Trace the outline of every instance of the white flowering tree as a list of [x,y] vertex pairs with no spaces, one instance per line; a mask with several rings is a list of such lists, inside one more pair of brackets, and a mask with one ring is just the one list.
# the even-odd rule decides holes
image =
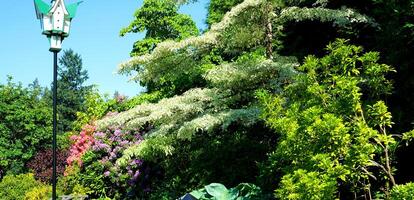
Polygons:
[[[336,9],[326,8],[324,1],[319,0],[308,6],[299,1],[246,0],[227,13],[219,23],[212,25],[210,29],[200,36],[194,36],[178,41],[166,41],[159,43],[150,53],[133,57],[119,66],[119,74],[134,74],[130,79],[146,84],[151,84],[161,88],[166,84],[179,87],[174,97],[164,99],[156,103],[143,104],[116,116],[108,117],[98,121],[98,129],[104,130],[108,127],[120,127],[126,130],[137,130],[151,127],[143,142],[129,148],[123,152],[123,157],[117,160],[117,165],[122,166],[127,164],[131,159],[142,158],[148,161],[163,162],[165,167],[173,165],[165,160],[177,159],[178,154],[191,149],[188,144],[221,142],[220,138],[235,137],[243,137],[249,129],[252,134],[256,134],[257,128],[262,123],[259,117],[258,103],[255,97],[255,91],[259,89],[265,89],[278,92],[283,85],[290,83],[297,72],[294,68],[299,64],[296,57],[287,55],[281,56],[282,49],[290,44],[285,41],[288,26],[309,21],[326,24],[338,32],[351,30],[357,26],[368,26],[376,28],[377,24],[370,18],[351,9],[346,8]],[[198,187],[209,174],[196,176],[201,180],[190,185]],[[200,144],[199,148],[193,151],[209,151]],[[258,141],[264,142],[270,139],[261,137]]]

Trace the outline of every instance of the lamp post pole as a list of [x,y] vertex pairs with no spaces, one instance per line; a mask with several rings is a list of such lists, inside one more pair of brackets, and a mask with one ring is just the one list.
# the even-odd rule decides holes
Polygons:
[[55,200],[57,199],[56,191],[57,169],[56,170],[57,162],[57,91],[58,85],[57,81],[58,71],[58,53],[62,48],[62,42],[65,38],[69,36],[71,22],[76,14],[77,8],[81,2],[73,3],[67,6],[65,4],[64,0],[51,0],[50,4],[45,2],[42,0],[34,0],[36,16],[40,21],[41,26],[43,35],[46,35],[49,40],[50,44],[50,50],[53,54],[53,114],[53,118],[52,155],[52,166],[53,170],[52,175],[52,199]]
[[58,68],[57,63],[58,51],[54,50],[56,51],[52,51],[54,56],[53,77],[53,138],[52,145],[53,151],[52,155],[53,159],[53,163],[52,184],[52,199],[55,200],[57,199],[56,190],[57,168],[56,170],[57,154],[57,89],[58,87],[57,82]]

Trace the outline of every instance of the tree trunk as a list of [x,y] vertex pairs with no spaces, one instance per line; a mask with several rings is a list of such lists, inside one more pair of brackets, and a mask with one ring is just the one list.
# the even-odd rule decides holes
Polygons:
[[265,41],[266,45],[266,55],[268,59],[272,60],[273,58],[273,45],[273,33],[272,18],[271,16],[273,12],[273,7],[271,3],[267,3],[265,10],[266,11],[265,15],[267,16],[266,19],[266,37]]

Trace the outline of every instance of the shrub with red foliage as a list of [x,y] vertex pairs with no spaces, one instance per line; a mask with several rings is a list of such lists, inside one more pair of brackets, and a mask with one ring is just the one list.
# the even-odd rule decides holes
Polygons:
[[[43,181],[41,182],[51,183],[52,175],[52,165],[53,167],[52,158],[53,153],[52,149],[47,149],[41,151],[36,154],[34,158],[27,163],[27,167],[32,170],[35,175],[36,179]],[[57,175],[63,175],[64,169],[65,171],[66,159],[69,154],[68,150],[57,150]]]
[[67,159],[67,165],[71,165],[75,162],[80,166],[82,165],[82,161],[81,158],[86,151],[94,144],[94,140],[93,133],[95,132],[96,128],[95,126],[89,125],[85,125],[79,135],[74,135],[70,138],[73,142],[72,146],[70,148],[70,154],[68,158]]

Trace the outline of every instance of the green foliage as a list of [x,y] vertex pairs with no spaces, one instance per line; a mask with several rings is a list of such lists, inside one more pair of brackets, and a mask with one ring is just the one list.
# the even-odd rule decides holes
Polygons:
[[[151,195],[153,199],[177,198],[177,191],[182,191],[186,188],[194,188],[216,180],[209,180],[215,178],[226,184],[234,184],[246,181],[243,174],[250,170],[257,174],[257,165],[241,158],[241,163],[249,163],[244,167],[237,168],[235,164],[229,161],[231,156],[248,154],[245,148],[235,148],[239,144],[252,145],[252,156],[256,162],[264,159],[266,153],[274,142],[274,138],[268,136],[269,131],[261,127],[254,91],[258,89],[266,89],[277,92],[282,91],[285,86],[293,82],[293,77],[299,73],[294,69],[298,64],[295,58],[268,53],[268,49],[283,43],[285,30],[292,23],[298,24],[313,20],[317,23],[334,25],[335,29],[347,31],[359,26],[377,26],[371,19],[351,9],[319,8],[320,4],[310,5],[302,1],[294,2],[255,0],[246,0],[230,9],[231,5],[223,10],[229,9],[220,22],[213,24],[209,30],[200,36],[187,38],[179,41],[166,41],[158,43],[155,48],[145,54],[135,56],[128,61],[120,65],[120,73],[135,74],[132,79],[140,82],[149,87],[149,91],[159,91],[170,96],[177,95],[151,104],[143,104],[116,116],[98,121],[98,126],[101,130],[112,126],[121,127],[127,130],[150,130],[145,136],[145,141],[126,150],[116,164],[124,166],[132,159],[140,158],[153,163],[164,170],[165,178],[156,178],[152,180],[158,195]],[[325,115],[329,122],[321,125],[321,129],[329,130],[345,122],[335,116]],[[237,174],[217,168],[214,161],[233,169],[239,169]],[[335,174],[347,174],[349,170],[334,166]],[[343,137],[348,137],[345,128],[335,133]],[[366,55],[367,66],[377,61],[369,62],[368,56],[375,61],[374,55]],[[258,130],[264,131],[255,138],[249,137]],[[264,22],[273,23],[271,34]],[[226,5],[231,1],[221,2],[211,2]],[[246,138],[251,139],[251,143],[242,143]],[[201,155],[205,156],[209,161],[201,160]],[[274,36],[273,40],[268,38],[269,33]],[[221,154],[223,159],[216,160]],[[199,174],[205,170],[207,174]],[[184,152],[195,152],[189,154]]]
[[300,169],[291,174],[283,177],[280,183],[280,189],[276,189],[276,195],[279,199],[300,200],[314,200],[335,199],[335,194],[337,189],[336,182],[335,178],[328,176],[330,175],[320,173],[316,171],[310,172]]
[[[286,86],[282,92],[274,96],[261,92],[257,93],[263,104],[263,117],[269,126],[273,128],[281,137],[275,151],[270,158],[270,167],[284,174],[279,188],[276,193],[280,198],[295,199],[323,199],[335,197],[337,192],[336,185],[353,186],[347,189],[357,193],[365,193],[364,189],[369,188],[368,177],[385,176],[385,181],[377,184],[395,184],[391,164],[393,157],[392,153],[397,144],[397,139],[386,131],[392,126],[391,117],[384,102],[379,100],[382,95],[390,93],[392,88],[391,83],[385,78],[386,74],[394,70],[385,64],[378,64],[379,57],[377,53],[363,53],[362,48],[347,44],[346,40],[337,40],[327,46],[328,54],[320,59],[313,56],[307,57],[303,65],[298,68],[300,73],[292,84]],[[375,168],[380,169],[379,174],[375,175]]]
[[[412,123],[414,119],[413,115],[411,114],[414,110],[413,100],[414,96],[405,92],[414,89],[414,86],[411,81],[413,78],[413,71],[412,64],[414,60],[412,53],[414,50],[413,36],[414,30],[412,24],[414,20],[414,4],[412,0],[394,1],[396,0],[374,0],[369,6],[363,5],[361,7],[365,6],[365,11],[375,19],[381,27],[381,30],[371,34],[374,38],[374,40],[363,41],[366,45],[381,51],[384,62],[391,64],[396,67],[398,73],[392,77],[395,82],[395,89],[393,94],[389,100],[393,114],[394,112],[395,121],[397,122],[395,127],[401,131],[406,131],[412,128]],[[410,172],[409,167],[404,171],[405,175],[401,177],[411,178],[414,177],[414,172]],[[401,158],[401,162],[405,163],[407,159]]]
[[132,99],[128,99],[120,105],[120,109],[117,110],[120,112],[129,110],[139,105],[146,103],[155,103],[159,101],[161,99],[165,97],[166,96],[163,96],[162,92],[156,91],[155,92],[149,93],[143,93],[131,98]]
[[[198,30],[194,22],[190,16],[178,13],[179,5],[176,1],[170,0],[161,1],[155,0],[145,0],[143,6],[136,11],[134,15],[135,19],[129,26],[120,31],[120,35],[123,36],[128,33],[145,32],[145,38],[136,42],[131,53],[131,56],[141,56],[152,52],[158,45],[162,41],[170,40],[179,41],[188,37],[198,35]],[[149,92],[159,91],[166,95],[170,96],[176,93],[181,93],[185,90],[182,85],[182,84],[190,82],[191,84],[198,76],[182,76],[173,80],[168,80],[170,76],[166,75],[160,77],[160,80],[156,79],[140,80],[140,84],[146,87]],[[161,90],[162,87],[165,88]]]
[[252,184],[250,184],[244,183],[240,184],[234,188],[228,189],[223,185],[218,183],[213,183],[206,186],[202,189],[191,192],[190,194],[198,200],[239,200],[246,199],[251,200],[258,199],[256,200],[263,199],[264,199],[260,188]]
[[[131,59],[120,66],[120,72],[129,75],[134,74],[132,79],[147,87],[149,94],[160,93],[161,100],[149,101],[114,116],[109,116],[97,122],[100,129],[105,130],[109,127],[119,127],[126,130],[138,130],[146,132],[144,141],[125,150],[115,164],[125,168],[132,159],[144,159],[152,169],[148,176],[152,191],[145,194],[143,198],[162,199],[177,198],[181,192],[213,182],[220,182],[229,185],[247,181],[253,182],[258,173],[256,164],[262,162],[268,152],[270,161],[261,164],[263,179],[272,179],[260,185],[265,189],[272,190],[280,183],[276,193],[279,198],[302,199],[335,199],[340,192],[342,198],[348,198],[350,194],[367,195],[371,190],[387,193],[394,184],[394,153],[400,141],[391,129],[391,115],[382,98],[392,93],[391,82],[384,77],[394,70],[389,65],[379,64],[379,53],[373,52],[364,53],[361,47],[350,45],[344,40],[338,40],[327,47],[328,54],[322,58],[308,56],[303,65],[298,66],[297,61],[310,53],[318,55],[327,42],[339,36],[356,37],[358,41],[367,39],[358,33],[380,31],[381,27],[376,18],[366,15],[372,2],[350,2],[299,0],[269,1],[264,0],[246,0],[242,2],[230,1],[211,1],[209,15],[214,23],[203,35],[189,34],[192,29],[186,17],[176,18],[179,1],[144,1],[144,6],[136,12],[136,19],[126,28],[121,31],[121,35],[131,32],[146,32],[146,38],[135,44]],[[264,106],[263,118],[278,134],[272,135],[262,126],[254,91],[266,89],[275,95],[259,91],[258,95]],[[103,172],[99,165],[89,164],[90,170],[85,172],[92,185],[103,188],[98,174]],[[413,133],[404,134],[405,141],[409,141]],[[270,146],[276,146],[276,150],[271,153]]]
[[208,14],[206,22],[209,26],[209,28],[212,24],[220,22],[226,13],[232,9],[230,8],[232,8],[238,4],[243,2],[243,0],[211,0],[208,7]]
[[74,128],[74,130],[81,130],[84,125],[89,124],[93,124],[96,120],[101,118],[110,111],[112,111],[111,109],[112,105],[116,104],[116,101],[106,100],[103,98],[101,96],[97,91],[91,91],[85,96],[85,100],[84,107],[86,108],[85,111],[78,111],[76,114],[77,117],[73,124]]
[[20,84],[13,83],[10,76],[6,85],[0,85],[0,168],[11,173],[17,174],[25,171],[24,166],[28,160],[30,160],[38,150],[48,147],[51,142],[51,109],[45,96],[46,89],[42,88],[37,84],[34,84],[28,88],[25,88]]
[[20,175],[8,175],[4,177],[0,183],[0,193],[1,199],[8,200],[10,200],[25,199],[25,195],[26,193],[31,191],[32,189],[37,187],[41,187],[43,184],[35,180],[34,175],[32,174],[22,174]]
[[47,200],[51,198],[52,194],[52,187],[47,185],[43,185],[41,186],[35,187],[31,190],[25,194],[24,200]]
[[81,56],[73,51],[74,50],[68,49],[70,50],[65,50],[63,56],[59,60],[60,65],[58,70],[59,74],[58,83],[58,97],[57,101],[58,105],[59,125],[59,129],[65,132],[73,130],[73,122],[77,119],[76,113],[84,110],[85,99],[87,94],[89,93],[92,87],[90,86],[84,86],[84,84],[87,80],[89,78],[86,70],[83,69],[83,65]]
[[161,92],[143,93],[134,97],[130,99],[124,97],[120,98],[115,97],[111,99],[106,96],[102,96],[96,91],[93,90],[87,94],[84,105],[86,111],[81,111],[77,112],[77,118],[73,125],[75,130],[80,131],[84,125],[89,124],[94,124],[97,120],[102,118],[107,115],[115,115],[119,112],[129,110],[139,105],[146,103],[155,103],[163,97]]
[[171,0],[160,1],[154,0],[145,0],[143,6],[134,13],[135,20],[127,27],[120,31],[120,35],[123,36],[128,33],[146,32],[146,35],[144,39],[136,42],[131,53],[132,56],[145,54],[151,52],[156,47],[159,42],[166,40],[180,40],[198,34],[198,29],[190,16],[178,13],[179,5],[175,2]]
[[77,165],[73,165],[66,168],[65,175],[58,178],[57,188],[61,188],[62,190],[62,194],[67,195],[73,194],[76,195],[87,195],[93,192],[90,188],[82,186],[81,184],[80,169]]
[[390,198],[390,200],[413,200],[414,198],[414,183],[408,183],[404,185],[398,185],[393,187],[391,191]]

